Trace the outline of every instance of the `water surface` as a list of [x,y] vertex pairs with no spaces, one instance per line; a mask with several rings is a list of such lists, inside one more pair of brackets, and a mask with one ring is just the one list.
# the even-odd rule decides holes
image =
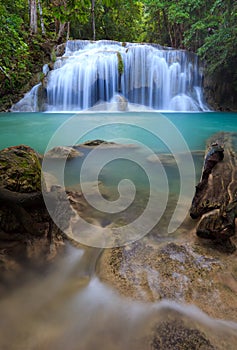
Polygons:
[[[57,128],[69,119],[76,116],[76,120],[75,125],[79,131],[82,126],[86,125],[92,129],[97,128],[81,139],[81,142],[91,139],[99,139],[112,140],[118,137],[128,137],[143,141],[152,146],[158,148],[154,143],[158,141],[150,138],[150,135],[143,134],[134,127],[128,128],[121,124],[124,121],[129,122],[133,125],[139,125],[140,120],[148,126],[157,125],[159,121],[160,112],[127,112],[121,113],[109,112],[91,113],[80,113],[76,114],[72,113],[0,113],[0,148],[24,143],[34,148],[39,152],[43,154],[50,139]],[[168,118],[177,128],[182,134],[191,150],[199,150],[205,148],[206,139],[216,132],[222,131],[237,132],[237,113],[210,112],[194,113],[186,113],[162,113],[162,115]],[[98,119],[100,125],[113,122],[114,123],[119,122],[121,123],[113,126],[98,128]],[[65,144],[65,140],[63,138],[60,143]],[[65,135],[65,139],[69,136],[70,135]]]

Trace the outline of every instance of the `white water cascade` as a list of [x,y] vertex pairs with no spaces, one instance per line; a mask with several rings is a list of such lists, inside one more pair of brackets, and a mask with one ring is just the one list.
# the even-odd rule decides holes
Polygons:
[[197,111],[207,109],[203,101],[201,86],[202,78],[201,70],[199,69],[197,56],[182,50],[164,49],[158,45],[144,44],[121,43],[112,41],[102,41],[94,42],[78,40],[67,42],[65,54],[56,61],[54,70],[50,74],[47,88],[48,104],[47,109],[52,111],[65,110],[82,110],[90,108],[100,102],[109,102],[115,95],[120,94],[130,103],[142,105],[155,109],[162,110]]
[[[43,109],[49,111],[78,111],[96,108],[100,104],[108,109],[108,104],[118,105],[118,110],[131,110],[137,105],[157,110],[178,111],[209,111],[203,99],[202,88],[202,69],[199,65],[198,58],[195,54],[182,50],[176,50],[153,44],[123,43],[105,40],[94,42],[86,40],[69,40],[66,45],[65,53],[62,57],[58,57],[54,65],[54,69],[47,73],[46,98]],[[41,110],[42,102],[36,111]]]

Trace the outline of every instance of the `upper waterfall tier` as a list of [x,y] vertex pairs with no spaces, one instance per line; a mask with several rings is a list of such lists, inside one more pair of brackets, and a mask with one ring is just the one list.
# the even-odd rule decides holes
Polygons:
[[118,110],[125,110],[131,103],[141,105],[158,110],[185,111],[200,111],[208,109],[203,101],[202,90],[202,70],[199,66],[198,58],[195,54],[182,50],[176,50],[152,44],[121,43],[107,40],[92,42],[85,40],[69,40],[66,45],[65,54],[56,60],[53,70],[48,73],[46,92],[47,100],[44,109],[51,111],[78,111],[90,108],[101,102],[110,102],[116,96],[116,102],[119,106]]

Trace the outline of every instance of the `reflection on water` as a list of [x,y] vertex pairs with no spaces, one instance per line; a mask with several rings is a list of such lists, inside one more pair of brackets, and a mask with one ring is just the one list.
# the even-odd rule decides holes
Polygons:
[[12,291],[0,301],[1,315],[0,348],[6,350],[33,350],[37,349],[44,350],[54,349],[61,350],[89,350],[100,349],[111,350],[182,349],[224,349],[235,350],[237,339],[237,323],[212,319],[195,307],[166,300],[161,302],[147,303],[136,302],[120,297],[116,291],[101,283],[95,275],[96,262],[100,255],[100,250],[91,248],[84,251],[74,248],[70,248],[66,256],[60,260],[54,270],[44,277],[36,276],[20,288]]

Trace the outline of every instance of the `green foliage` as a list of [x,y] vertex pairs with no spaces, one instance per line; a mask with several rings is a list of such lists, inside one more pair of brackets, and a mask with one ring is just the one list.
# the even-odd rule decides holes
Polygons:
[[21,29],[23,24],[23,20],[16,14],[9,13],[7,9],[4,5],[0,5],[0,20],[1,24],[0,31],[0,44],[1,48],[0,63],[0,71],[2,76],[1,83],[1,88],[2,92],[15,90],[21,87],[26,78],[29,77],[28,69],[29,57],[29,51],[28,46],[24,37],[22,34]]
[[[118,1],[114,0],[96,0],[95,3],[95,14],[96,36],[96,40],[107,39],[122,41],[139,41],[143,30],[142,20],[143,12],[143,4],[141,1],[123,0]],[[93,37],[91,22],[92,19],[90,11],[87,11],[87,16],[89,13],[89,21],[82,26],[77,21],[76,25],[81,27],[80,33],[80,37],[84,39],[92,39]],[[72,32],[76,32],[73,27],[74,23],[72,23]]]
[[53,49],[51,53],[51,60],[54,64],[55,63],[57,58],[55,50]]
[[[43,62],[42,45],[46,42],[59,39],[60,29],[64,29],[60,39],[65,41],[67,36],[73,39],[93,39],[92,20],[94,16],[96,39],[110,39],[125,42],[154,42],[162,45],[188,49],[198,53],[206,61],[210,72],[228,71],[229,75],[233,81],[233,86],[237,86],[237,75],[236,71],[237,61],[237,4],[236,0],[140,0],[94,0],[94,13],[92,9],[92,0],[40,0],[43,12],[43,19],[47,37],[41,35],[35,36],[29,36],[29,0],[2,0],[0,6],[0,43],[1,47],[0,60],[0,95],[20,89],[29,78],[31,71],[35,70],[35,65]],[[38,16],[38,31],[40,34],[40,16]],[[48,54],[54,60],[51,47]],[[123,69],[119,59],[119,70]]]
[[207,2],[206,0],[181,0],[177,1],[161,0],[145,0],[145,26],[147,29],[144,39],[148,41],[153,41],[178,48],[185,48],[198,53],[202,59],[206,61],[208,70],[211,74],[215,73],[219,74],[223,71],[228,72],[230,83],[237,91],[237,17],[237,4],[236,0],[211,0]]
[[[211,9],[212,21],[211,19],[212,28],[212,32],[206,37],[202,46],[198,50],[199,55],[208,61],[207,62],[210,64],[210,70],[213,71],[220,66],[226,68],[232,63],[235,62],[237,63],[237,40],[236,42],[237,34],[237,4],[231,1],[224,1],[216,0],[213,5]],[[214,23],[213,18],[216,18]],[[215,60],[212,59],[215,57]]]

